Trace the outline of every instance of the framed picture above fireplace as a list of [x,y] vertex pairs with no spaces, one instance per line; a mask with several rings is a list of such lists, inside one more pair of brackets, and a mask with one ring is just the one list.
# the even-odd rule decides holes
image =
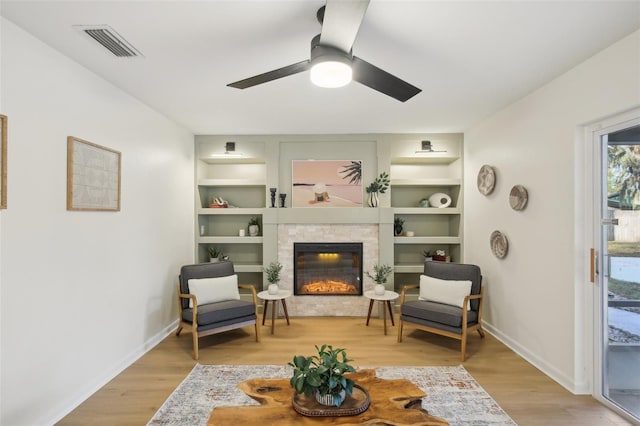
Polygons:
[[358,160],[292,160],[292,207],[362,207],[363,200],[362,173],[362,161]]

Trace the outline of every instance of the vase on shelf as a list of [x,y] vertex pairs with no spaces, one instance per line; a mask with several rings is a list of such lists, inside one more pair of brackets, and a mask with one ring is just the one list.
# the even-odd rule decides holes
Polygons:
[[369,193],[369,197],[368,198],[367,203],[369,207],[377,207],[379,202],[379,198],[378,193],[377,191],[373,191]]

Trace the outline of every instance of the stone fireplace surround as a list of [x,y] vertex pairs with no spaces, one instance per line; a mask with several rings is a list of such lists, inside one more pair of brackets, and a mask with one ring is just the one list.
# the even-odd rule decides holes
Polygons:
[[[293,291],[293,265],[294,257],[293,242],[363,242],[363,292],[373,290],[375,283],[366,275],[366,271],[370,271],[378,260],[379,248],[379,224],[305,224],[279,224],[277,228],[278,240],[278,260],[283,266],[281,273],[280,288]],[[366,316],[368,307],[368,299],[363,296],[314,296],[292,296],[287,299],[288,313],[293,316]]]

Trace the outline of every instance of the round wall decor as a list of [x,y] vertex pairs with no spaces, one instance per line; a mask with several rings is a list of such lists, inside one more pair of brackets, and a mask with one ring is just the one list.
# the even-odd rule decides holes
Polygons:
[[495,185],[496,179],[495,169],[491,166],[487,165],[483,165],[480,169],[477,176],[477,187],[480,193],[484,195],[489,195],[493,190]]
[[526,206],[528,199],[528,193],[525,187],[521,185],[514,185],[510,192],[509,199],[510,205],[512,209],[518,211],[523,210]]
[[505,235],[500,232],[501,231],[495,230],[497,231],[492,232],[490,239],[490,245],[492,253],[498,258],[501,259],[507,255],[508,251],[508,241]]

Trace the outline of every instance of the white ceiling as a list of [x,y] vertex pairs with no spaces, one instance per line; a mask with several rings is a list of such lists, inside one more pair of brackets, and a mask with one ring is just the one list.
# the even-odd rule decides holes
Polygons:
[[[618,40],[640,28],[640,1],[437,1],[371,0],[353,48],[353,54],[423,89],[421,93],[404,104],[355,82],[341,89],[323,89],[312,86],[307,72],[243,90],[226,87],[228,83],[308,59],[310,39],[321,31],[315,13],[324,0],[191,1],[1,1],[1,15],[196,134],[363,133],[422,132],[460,132],[568,70]],[[144,54],[144,58],[118,59],[71,26],[76,25],[108,24]]]

